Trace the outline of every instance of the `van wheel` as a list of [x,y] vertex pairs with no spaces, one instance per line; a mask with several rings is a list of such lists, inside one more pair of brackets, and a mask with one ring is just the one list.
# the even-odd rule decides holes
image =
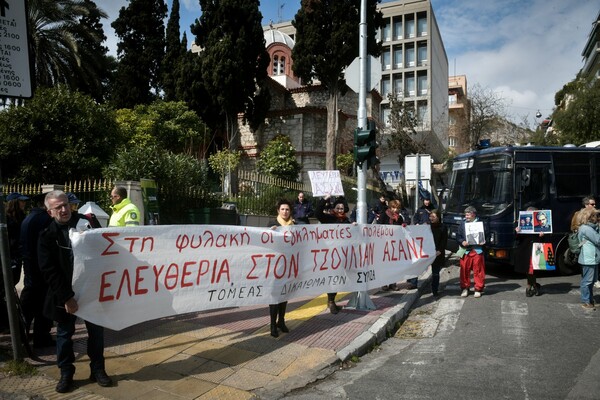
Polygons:
[[564,253],[566,249],[563,249],[563,251],[557,252],[556,256],[557,264],[557,269],[560,275],[571,275],[575,274],[580,273],[581,269],[579,265],[580,264],[577,264],[573,266],[566,264],[564,260]]

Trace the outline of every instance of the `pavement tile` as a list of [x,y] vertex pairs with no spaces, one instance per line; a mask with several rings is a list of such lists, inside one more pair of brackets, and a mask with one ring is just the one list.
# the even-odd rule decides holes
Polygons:
[[188,375],[192,371],[201,365],[207,362],[208,360],[204,358],[191,355],[183,353],[180,353],[162,363],[160,367],[170,370],[170,371],[184,375]]
[[193,377],[184,377],[184,378],[164,384],[160,387],[165,391],[182,397],[186,399],[192,400],[211,390],[217,386],[217,384],[203,380],[197,379]]
[[174,350],[163,348],[151,348],[144,351],[138,352],[131,357],[136,360],[146,365],[156,365],[161,363],[173,357],[178,353]]
[[319,370],[329,365],[337,359],[335,351],[315,348],[308,348],[303,351],[301,355],[284,370],[278,374],[279,378],[286,379],[292,377],[296,377],[301,374],[305,374],[307,371],[314,370]]
[[227,348],[227,343],[221,343],[210,340],[201,340],[194,345],[190,347],[183,351],[183,353],[200,357],[208,359],[216,359],[219,353],[223,351]]
[[227,378],[235,373],[235,370],[228,365],[216,361],[210,360],[205,363],[201,365],[197,368],[191,371],[189,375],[194,378],[211,382],[216,383],[221,383]]
[[177,352],[181,352],[190,347],[196,344],[198,340],[195,338],[186,334],[175,334],[177,335],[170,336],[161,341],[156,343],[154,347],[162,348],[166,348],[173,351]]
[[210,391],[197,398],[196,400],[246,400],[255,399],[256,396],[246,391],[241,390],[223,385],[221,385],[216,387]]
[[311,344],[312,347],[317,347],[336,350],[344,347],[352,341],[356,337],[365,330],[365,324],[350,323],[335,326],[328,330],[326,335],[322,335]]
[[236,346],[231,346],[226,348],[216,356],[215,360],[231,366],[240,366],[254,359],[260,355],[259,353],[246,350],[239,348]]
[[244,368],[248,369],[273,375],[278,375],[303,354],[307,349],[307,347],[292,343],[283,347],[262,355],[247,363]]
[[224,380],[222,384],[244,390],[251,391],[265,386],[281,380],[279,378],[273,375],[242,368]]

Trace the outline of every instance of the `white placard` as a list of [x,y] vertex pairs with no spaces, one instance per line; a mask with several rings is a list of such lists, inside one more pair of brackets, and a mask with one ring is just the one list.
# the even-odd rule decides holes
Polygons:
[[341,180],[341,176],[339,170],[324,170],[320,171],[308,171],[309,178],[311,183],[312,193],[313,197],[326,196],[326,195],[337,196],[344,196],[344,192]]
[[25,0],[0,0],[0,96],[26,98],[32,97],[27,28],[27,17],[26,13]]

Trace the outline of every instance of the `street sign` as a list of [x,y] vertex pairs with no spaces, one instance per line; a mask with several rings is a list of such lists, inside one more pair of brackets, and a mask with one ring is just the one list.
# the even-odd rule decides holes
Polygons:
[[9,97],[28,98],[32,96],[32,91],[28,43],[27,24],[27,18],[25,0],[0,0],[0,97]]
[[[367,79],[367,92],[369,92],[375,88],[379,84],[382,75],[381,70],[381,65],[377,58],[368,55],[367,66],[367,71],[366,75]],[[357,57],[346,69],[345,76],[346,83],[354,92],[359,93],[360,81],[360,58]]]
[[417,155],[409,155],[405,157],[405,177],[407,181],[413,180],[412,181],[416,180],[417,170],[417,157],[419,160],[420,171],[419,176],[419,180],[431,180],[431,156],[427,154],[419,154]]

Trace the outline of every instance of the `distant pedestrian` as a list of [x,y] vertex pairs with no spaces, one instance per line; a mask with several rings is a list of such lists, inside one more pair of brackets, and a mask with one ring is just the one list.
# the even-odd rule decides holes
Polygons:
[[[57,322],[57,363],[61,375],[55,390],[59,393],[65,393],[71,391],[74,385],[73,378],[75,371],[73,341],[78,304],[72,286],[74,267],[74,258],[69,233],[71,229],[86,229],[91,226],[96,227],[101,227],[95,218],[88,220],[84,215],[72,213],[65,193],[57,190],[47,194],[45,198],[45,206],[53,220],[47,228],[40,233],[38,245],[38,260],[40,268],[49,288],[44,308],[45,316]],[[112,381],[105,372],[104,344],[104,328],[88,321],[84,321],[88,333],[87,352],[90,362],[90,380],[97,383],[101,386],[112,386]]]
[[[290,332],[285,323],[285,316],[287,304],[287,301],[269,305],[270,315],[270,324],[271,336],[275,337],[279,336],[278,329],[285,333]],[[268,226],[272,229],[277,229],[277,227],[295,225],[291,215],[292,206],[290,201],[286,199],[280,199],[277,203],[277,216],[275,220],[270,220]]]
[[474,297],[477,298],[481,297],[485,286],[485,261],[483,251],[483,246],[486,242],[473,245],[470,245],[467,239],[465,224],[479,221],[476,210],[472,205],[465,208],[465,217],[461,223],[458,230],[456,239],[460,246],[460,286],[462,290],[461,297],[467,297],[471,284],[470,274],[473,270],[474,284]]
[[113,205],[110,207],[113,212],[110,218],[108,226],[111,227],[125,227],[138,226],[140,225],[141,217],[138,207],[134,204],[131,201],[127,196],[127,191],[124,187],[116,186],[112,189],[110,197]]
[[[339,197],[335,199],[331,205],[333,207],[326,211],[325,208],[329,202],[331,195],[327,195],[320,199],[316,206],[315,215],[319,222],[325,224],[333,223],[342,224],[350,224],[352,223],[347,215],[349,209],[346,201],[344,197]],[[330,313],[335,314],[339,313],[340,307],[335,302],[335,298],[338,292],[327,293],[328,297],[328,306]]]
[[76,196],[76,195],[70,192],[68,192],[66,193],[68,198],[69,204],[71,208],[72,212],[76,212],[78,209],[81,202]]
[[418,208],[413,217],[413,224],[418,225],[429,224],[430,220],[429,219],[429,215],[435,208],[431,201],[430,194],[426,193],[423,197],[423,204]]
[[22,264],[22,259],[20,245],[20,232],[22,223],[26,217],[25,210],[26,202],[30,198],[14,191],[6,197],[5,209],[6,223],[9,247],[11,269],[13,277],[13,281],[14,285],[18,284],[21,278]]
[[314,211],[311,202],[305,198],[303,191],[298,194],[297,200],[294,201],[293,210],[293,218],[296,224],[310,224],[309,218],[314,215]]
[[443,224],[441,220],[439,211],[433,209],[428,214],[430,223],[435,246],[436,252],[436,257],[431,266],[432,270],[431,285],[432,294],[436,299],[439,294],[440,270],[445,266],[445,251],[447,243],[448,235],[447,229]]
[[598,279],[598,265],[600,262],[600,236],[598,224],[598,211],[591,208],[583,208],[577,213],[578,233],[578,239],[581,244],[581,248],[578,260],[582,270],[581,275],[580,293],[583,308],[592,310],[596,309],[593,297],[593,290],[594,284]]

